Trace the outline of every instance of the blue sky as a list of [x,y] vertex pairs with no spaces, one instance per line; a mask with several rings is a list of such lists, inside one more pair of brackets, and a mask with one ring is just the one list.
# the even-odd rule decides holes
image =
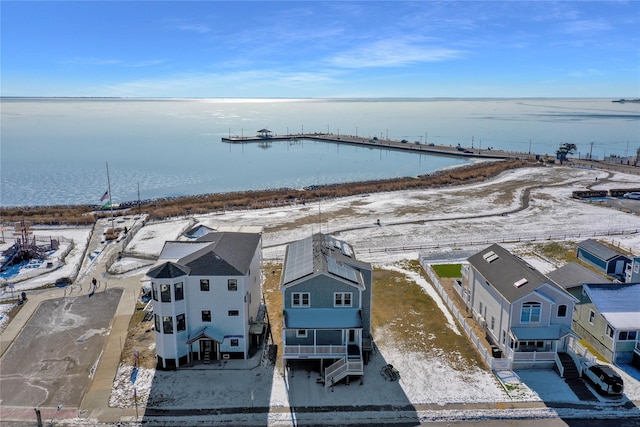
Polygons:
[[1,1],[1,96],[227,97],[640,97],[640,1],[489,1],[413,1],[255,1],[104,1]]

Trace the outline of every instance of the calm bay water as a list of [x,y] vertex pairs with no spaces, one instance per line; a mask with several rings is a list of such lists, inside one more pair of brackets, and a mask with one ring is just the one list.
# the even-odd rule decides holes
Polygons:
[[109,165],[113,203],[137,199],[138,184],[142,199],[160,197],[256,189],[289,187],[418,175],[465,162],[460,159],[306,141],[294,143],[274,142],[267,149],[255,144],[232,145],[221,142],[221,137],[231,135],[255,135],[258,129],[267,128],[276,134],[324,132],[393,139],[501,149],[552,155],[561,142],[574,142],[583,157],[591,151],[594,158],[615,154],[622,156],[634,154],[640,145],[640,104],[612,103],[610,99],[345,99],[341,100],[205,99],[198,100],[118,99],[61,99],[3,98],[1,102],[0,203],[4,206],[98,203],[107,186],[106,161]]

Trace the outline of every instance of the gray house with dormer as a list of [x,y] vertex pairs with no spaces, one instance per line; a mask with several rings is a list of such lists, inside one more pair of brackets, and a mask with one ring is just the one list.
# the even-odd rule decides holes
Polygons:
[[510,359],[512,368],[551,367],[558,363],[556,354],[566,351],[569,336],[574,335],[571,330],[574,307],[577,300],[565,290],[523,260],[499,245],[495,244],[470,257],[463,271],[467,308],[472,314],[474,319],[486,332],[487,337],[505,358]]
[[281,287],[283,302],[283,361],[318,359],[325,385],[329,386],[349,375],[362,375],[364,361],[371,348],[371,303],[372,269],[371,264],[357,260],[353,247],[347,243],[328,235],[318,233],[288,245],[281,280]]

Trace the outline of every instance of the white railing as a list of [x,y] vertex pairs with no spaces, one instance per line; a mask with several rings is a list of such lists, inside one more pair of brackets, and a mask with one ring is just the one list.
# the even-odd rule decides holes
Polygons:
[[347,355],[347,345],[342,345],[284,345],[283,354],[283,358],[316,358],[339,357],[343,357]]
[[558,368],[559,374],[561,378],[564,378],[564,367],[557,353],[555,353],[555,359],[556,367]]
[[341,358],[333,364],[326,368],[324,377],[325,379],[325,387],[331,386],[346,376],[351,374],[354,375],[362,375],[364,372],[362,360],[349,360],[345,358]]
[[532,362],[545,362],[554,361],[556,356],[556,352],[538,352],[535,351],[531,352],[513,352],[513,358],[514,362],[525,362],[523,361]]
[[582,358],[592,363],[598,363],[598,359],[594,355],[590,353],[588,349],[578,342],[578,339],[573,337],[569,337],[569,342],[567,348],[567,352],[573,356],[575,356],[578,360]]

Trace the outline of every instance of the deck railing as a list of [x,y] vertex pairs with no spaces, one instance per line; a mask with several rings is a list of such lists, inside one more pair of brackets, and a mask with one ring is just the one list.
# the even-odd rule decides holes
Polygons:
[[347,346],[345,345],[284,345],[283,354],[284,358],[335,358],[347,356]]
[[325,387],[332,386],[335,382],[339,381],[347,375],[363,375],[364,371],[362,360],[351,360],[343,358],[326,368],[325,373]]

